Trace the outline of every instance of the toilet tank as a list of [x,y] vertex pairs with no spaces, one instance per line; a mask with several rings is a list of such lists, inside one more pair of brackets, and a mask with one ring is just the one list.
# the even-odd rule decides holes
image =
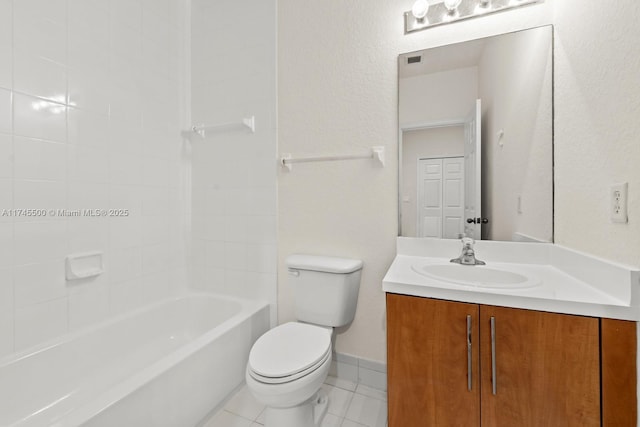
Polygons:
[[294,286],[295,302],[295,311],[297,319],[301,321],[318,325],[336,327],[347,325],[353,320],[356,309],[361,273],[363,264],[362,260],[325,256],[296,254],[287,257],[286,264],[288,269],[289,283]]

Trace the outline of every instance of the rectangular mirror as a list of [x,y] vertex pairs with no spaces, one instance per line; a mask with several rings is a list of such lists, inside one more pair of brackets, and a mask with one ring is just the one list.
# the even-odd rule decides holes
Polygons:
[[457,238],[464,236],[479,239],[510,241],[553,242],[553,77],[552,26],[546,26],[507,34],[403,54],[399,56],[399,235],[410,237]]

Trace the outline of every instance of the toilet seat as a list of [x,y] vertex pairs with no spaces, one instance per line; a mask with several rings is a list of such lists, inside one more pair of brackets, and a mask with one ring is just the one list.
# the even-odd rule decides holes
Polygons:
[[324,364],[331,356],[331,329],[313,325],[295,322],[289,322],[272,329],[260,337],[253,346],[249,356],[248,371],[251,377],[260,382],[270,384],[280,384],[292,381],[310,374]]

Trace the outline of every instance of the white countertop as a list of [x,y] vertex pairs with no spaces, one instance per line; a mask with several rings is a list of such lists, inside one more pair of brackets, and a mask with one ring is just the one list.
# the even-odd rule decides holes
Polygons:
[[[383,280],[383,288],[385,292],[466,302],[571,314],[629,320],[640,320],[640,270],[613,263],[552,244],[478,241],[475,246],[476,257],[487,262],[486,268],[517,272],[537,282],[538,286],[523,289],[503,288],[485,288],[459,284],[416,273],[416,267],[429,263],[445,264],[459,255],[462,246],[458,240],[420,239],[399,237],[398,242],[398,253]],[[463,268],[484,268],[481,266],[464,266]]]

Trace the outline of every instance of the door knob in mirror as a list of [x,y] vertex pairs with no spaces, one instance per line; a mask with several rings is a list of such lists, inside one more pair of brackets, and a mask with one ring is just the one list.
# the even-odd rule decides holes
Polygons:
[[466,222],[470,224],[488,224],[489,221],[488,218],[467,218]]

